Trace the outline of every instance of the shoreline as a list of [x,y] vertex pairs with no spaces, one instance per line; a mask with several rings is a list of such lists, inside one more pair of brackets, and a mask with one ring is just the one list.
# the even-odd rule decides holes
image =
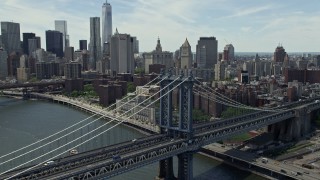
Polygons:
[[1,94],[0,97],[9,98],[16,99],[23,100],[23,98],[19,96],[9,95],[5,95]]

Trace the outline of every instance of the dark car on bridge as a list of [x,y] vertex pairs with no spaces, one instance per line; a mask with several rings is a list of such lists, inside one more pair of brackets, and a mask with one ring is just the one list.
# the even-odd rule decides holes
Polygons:
[[113,155],[113,160],[116,161],[120,160],[121,159],[120,155]]

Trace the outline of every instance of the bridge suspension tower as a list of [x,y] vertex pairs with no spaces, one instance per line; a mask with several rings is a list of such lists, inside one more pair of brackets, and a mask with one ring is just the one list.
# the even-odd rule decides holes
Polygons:
[[[162,97],[160,100],[160,117],[159,124],[162,134],[166,134],[172,138],[172,139],[181,138],[189,140],[192,136],[192,126],[193,122],[192,118],[193,96],[192,92],[194,81],[193,77],[192,72],[185,75],[182,70],[179,80],[178,79],[175,83],[171,83],[178,77],[172,75],[172,72],[169,70],[166,76],[163,71],[161,76],[162,80],[160,84],[160,96]],[[193,179],[193,152],[185,152],[178,155],[178,179],[187,179],[185,180]],[[168,158],[160,161],[159,166],[159,179],[174,179],[173,166],[173,156]],[[174,112],[173,104],[172,99],[172,93],[173,89],[177,84],[181,84],[177,87],[179,96],[178,95],[179,103],[178,107],[178,112]],[[173,116],[173,113],[179,114],[177,116]],[[163,96],[161,95],[167,94],[167,95]]]

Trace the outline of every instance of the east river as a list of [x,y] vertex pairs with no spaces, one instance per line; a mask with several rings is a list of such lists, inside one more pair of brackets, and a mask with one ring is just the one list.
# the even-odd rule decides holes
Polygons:
[[[4,155],[29,144],[37,141],[71,125],[92,115],[70,107],[43,101],[38,101],[32,100],[24,101],[19,99],[0,97],[0,156]],[[245,179],[249,180],[264,179],[258,176],[221,163],[217,161],[201,155],[197,154],[194,157],[194,179],[202,180],[203,179],[233,180],[238,179]],[[95,141],[99,143],[90,143],[87,147],[78,148],[79,152],[89,149],[134,139],[135,138],[143,137],[143,134],[125,126],[119,125],[111,130],[101,138]],[[155,163],[112,178],[118,180],[130,180],[153,179],[156,177],[158,170],[158,163]],[[177,174],[177,165],[176,158],[174,158],[174,164],[175,174]],[[100,119],[98,123],[103,124],[108,121],[104,119]]]

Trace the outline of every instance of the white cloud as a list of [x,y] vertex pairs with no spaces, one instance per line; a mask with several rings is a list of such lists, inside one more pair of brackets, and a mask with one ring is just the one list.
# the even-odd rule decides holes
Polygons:
[[264,11],[268,10],[273,6],[269,5],[265,5],[265,6],[256,7],[244,8],[237,8],[236,12],[234,14],[224,17],[227,18],[232,18],[246,16],[251,15]]
[[[172,1],[168,0],[158,1],[148,1],[140,0],[133,8],[132,12],[123,15],[119,18],[114,16],[114,24],[117,24],[119,32],[129,33],[138,37],[140,40],[141,49],[148,51],[154,50],[158,36],[160,37],[163,49],[172,51],[179,48],[187,37],[191,42],[195,42],[199,37],[195,33],[203,34],[206,36],[212,36],[212,32],[206,35],[208,27],[204,26],[197,26],[196,19],[199,15],[195,10],[200,7],[199,6],[195,0],[190,3],[185,3],[185,1]],[[195,45],[191,48],[195,49]],[[147,44],[142,43],[147,41]],[[120,21],[120,24],[116,23]],[[127,21],[126,19],[130,17]],[[206,33],[201,33],[206,31]]]
[[271,22],[266,23],[262,28],[257,31],[257,32],[266,31],[264,30],[269,30],[270,28],[274,28],[282,26],[283,25],[282,23],[286,20],[283,18],[276,18],[278,19],[273,19],[269,21]]
[[[42,42],[42,48],[46,49],[45,48],[45,30],[54,30],[54,20],[67,20],[69,33],[71,36],[71,41],[73,37],[74,38],[83,37],[84,39],[88,39],[89,25],[89,16],[87,19],[83,19],[82,17],[59,10],[56,5],[53,1],[37,1],[33,3],[24,1],[12,0],[5,2],[4,11],[0,12],[0,17],[3,17],[7,19],[0,19],[2,21],[12,21],[20,23],[20,28],[21,34],[24,32],[34,32],[37,36],[41,36]],[[60,4],[61,3],[65,4],[71,2],[71,0],[60,0]],[[9,13],[13,10],[20,13]],[[78,44],[73,44],[77,48]],[[10,17],[5,15],[10,14]]]
[[[164,50],[174,51],[179,48],[187,37],[194,51],[198,40],[200,36],[215,36],[219,42],[220,51],[224,45],[223,38],[234,43],[236,51],[266,51],[273,50],[278,42],[290,42],[287,49],[306,51],[319,51],[316,42],[320,42],[318,32],[320,31],[319,24],[320,15],[305,8],[298,7],[294,9],[286,8],[286,4],[278,5],[267,4],[260,6],[256,4],[244,6],[236,0],[231,1],[223,0],[174,0],[176,1],[168,0],[109,0],[113,8],[113,30],[117,27],[120,33],[128,33],[137,37],[140,42],[140,50],[145,51],[150,51],[155,48],[157,37],[159,36]],[[54,29],[54,20],[60,19],[68,21],[68,30],[71,40],[71,45],[78,49],[78,39],[87,39],[89,42],[89,17],[101,16],[101,8],[102,4],[106,0],[94,1],[58,0],[59,1],[17,0],[1,0],[0,5],[1,9],[0,14],[0,21],[12,21],[20,23],[21,32],[34,32],[42,38],[42,45],[45,49],[45,30]],[[293,40],[300,43],[294,44]]]
[[253,27],[241,27],[241,29],[240,27],[241,31],[245,32],[249,32],[252,28]]

